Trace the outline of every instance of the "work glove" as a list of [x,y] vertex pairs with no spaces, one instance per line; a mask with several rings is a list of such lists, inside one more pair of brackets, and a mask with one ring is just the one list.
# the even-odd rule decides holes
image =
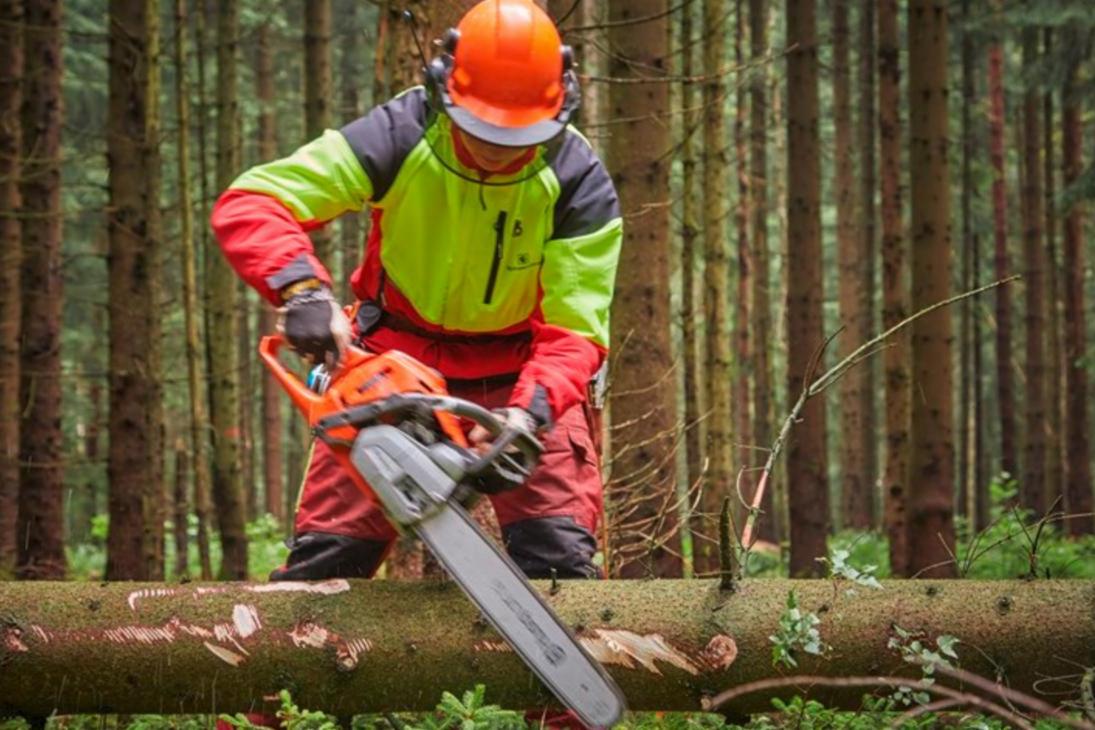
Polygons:
[[535,436],[546,429],[534,415],[524,408],[516,407],[508,407],[493,410],[502,422],[502,433],[494,437],[482,426],[476,425],[468,435],[469,443],[473,449],[483,455],[487,454],[498,438],[507,440],[508,445],[488,463],[489,467],[479,471],[473,471],[468,482],[473,489],[485,494],[496,494],[520,487],[528,479],[538,462],[542,446]]
[[[493,413],[502,421],[503,428],[519,431],[534,437],[542,430],[542,424],[527,410],[522,407],[510,407],[493,409]],[[484,427],[476,424],[468,435],[469,445],[479,451],[485,451],[493,440],[488,430]]]
[[329,288],[316,278],[288,285],[281,292],[284,305],[280,311],[279,329],[291,347],[299,354],[314,363],[334,367],[341,354],[352,342],[351,324],[333,296]]

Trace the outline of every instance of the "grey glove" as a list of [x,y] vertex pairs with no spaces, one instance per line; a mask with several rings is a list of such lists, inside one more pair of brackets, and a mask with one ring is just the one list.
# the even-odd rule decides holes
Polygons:
[[327,286],[318,283],[314,286],[292,285],[286,288],[285,304],[281,310],[282,316],[279,328],[292,348],[301,355],[316,363],[331,366],[337,363],[341,353],[352,341],[352,332],[350,323]]

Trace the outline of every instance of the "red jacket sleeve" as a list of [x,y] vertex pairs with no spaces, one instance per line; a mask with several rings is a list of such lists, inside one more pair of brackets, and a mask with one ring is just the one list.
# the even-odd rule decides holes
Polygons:
[[295,281],[315,276],[331,285],[330,274],[314,255],[312,244],[306,232],[321,226],[318,222],[299,223],[282,203],[267,194],[231,189],[221,196],[214,207],[211,222],[223,253],[235,271],[272,304],[279,305],[278,290]]
[[535,318],[532,324],[533,338],[531,356],[522,369],[510,400],[511,404],[528,410],[541,422],[549,425],[557,421],[564,412],[586,400],[588,384],[602,364],[607,352],[592,341],[563,327],[546,324]]

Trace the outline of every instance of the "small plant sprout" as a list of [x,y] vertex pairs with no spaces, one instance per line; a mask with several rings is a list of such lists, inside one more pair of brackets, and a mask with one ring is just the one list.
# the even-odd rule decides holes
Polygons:
[[768,638],[773,643],[772,660],[774,666],[782,664],[788,667],[797,667],[798,663],[795,657],[796,651],[800,650],[808,654],[822,656],[830,648],[822,641],[818,628],[821,619],[813,612],[804,612],[799,608],[795,592],[790,590],[785,609],[780,616],[778,632]]
[[[954,668],[952,661],[959,659],[954,647],[960,642],[955,636],[943,634],[936,638],[933,647],[921,633],[906,630],[895,624],[892,628],[893,633],[888,642],[888,647],[898,651],[906,662],[920,666],[924,685],[934,684],[935,669],[940,666]],[[916,692],[907,687],[901,687],[894,693],[893,698],[905,705],[915,702],[919,704],[926,704],[930,698],[927,692]]]
[[[849,563],[850,552],[845,549],[836,549],[826,558],[820,559],[829,565],[830,578],[837,582],[844,580],[848,581],[855,586],[881,590],[883,587],[875,576],[878,566],[874,565],[868,565],[858,568]],[[844,592],[847,596],[855,595],[855,587],[850,587]]]

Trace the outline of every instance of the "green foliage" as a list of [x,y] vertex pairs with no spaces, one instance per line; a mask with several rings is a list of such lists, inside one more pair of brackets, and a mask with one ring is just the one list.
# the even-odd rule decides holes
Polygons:
[[797,649],[809,654],[820,656],[830,648],[822,641],[818,628],[821,619],[813,612],[804,612],[799,608],[795,592],[789,591],[785,609],[781,615],[777,633],[768,637],[773,644],[772,655],[772,662],[774,666],[782,664],[788,667],[797,667],[798,663],[795,657]]
[[523,730],[526,726],[523,714],[510,710],[503,710],[499,706],[485,703],[485,685],[477,684],[474,690],[464,692],[460,699],[451,693],[445,691],[434,716],[427,716],[422,723],[414,726],[408,726],[408,730]]
[[[848,581],[857,586],[874,589],[883,589],[875,575],[879,566],[871,564],[858,569],[849,562],[851,552],[846,549],[836,549],[831,552],[828,558],[823,559],[829,566],[831,578],[838,581]],[[847,588],[846,595],[855,595],[854,588]]]
[[[287,730],[339,730],[339,726],[335,718],[324,713],[315,711],[301,710],[293,701],[290,694],[287,690],[280,690],[279,695],[281,706],[276,714],[281,726]],[[239,713],[234,715],[221,714],[219,719],[237,728],[248,730],[256,727],[245,714]]]

